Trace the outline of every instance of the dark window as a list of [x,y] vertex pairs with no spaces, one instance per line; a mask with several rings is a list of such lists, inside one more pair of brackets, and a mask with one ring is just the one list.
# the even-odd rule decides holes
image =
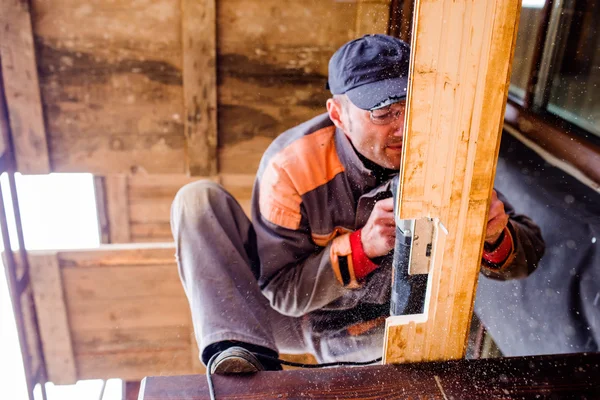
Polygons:
[[561,14],[561,30],[557,36],[557,46],[554,65],[548,84],[548,100],[546,106],[547,111],[591,133],[600,136],[600,60],[600,44],[598,39],[600,20],[600,0],[577,0],[566,2]]
[[520,18],[516,46],[512,68],[512,72],[509,92],[512,99],[520,102],[524,99],[527,86],[532,67],[532,63],[537,44],[536,39],[543,17],[543,8],[545,4],[545,0],[523,0]]

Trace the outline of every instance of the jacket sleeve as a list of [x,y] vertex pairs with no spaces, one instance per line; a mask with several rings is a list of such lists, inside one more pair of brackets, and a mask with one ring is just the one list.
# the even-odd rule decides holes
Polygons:
[[505,262],[497,268],[491,268],[483,264],[482,271],[484,275],[493,279],[502,280],[517,279],[526,277],[532,273],[537,267],[545,251],[545,245],[540,228],[528,217],[524,215],[517,214],[512,206],[501,193],[498,192],[498,198],[504,203],[505,211],[509,216],[508,229],[508,233],[512,242],[512,249],[511,253]]
[[313,239],[300,194],[296,190],[292,182],[286,179],[285,171],[279,169],[275,182],[261,182],[261,177],[255,182],[252,204],[252,216],[260,262],[259,284],[263,293],[269,300],[273,308],[285,315],[297,317],[321,308],[345,295],[351,293],[351,289],[359,286],[353,275],[352,262],[349,233],[342,232],[318,245]]

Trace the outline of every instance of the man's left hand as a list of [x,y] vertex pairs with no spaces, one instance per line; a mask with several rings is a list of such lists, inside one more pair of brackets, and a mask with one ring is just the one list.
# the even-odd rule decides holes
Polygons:
[[493,189],[491,200],[485,239],[486,242],[491,244],[496,242],[507,225],[509,218],[505,211],[503,202],[498,199],[496,191]]

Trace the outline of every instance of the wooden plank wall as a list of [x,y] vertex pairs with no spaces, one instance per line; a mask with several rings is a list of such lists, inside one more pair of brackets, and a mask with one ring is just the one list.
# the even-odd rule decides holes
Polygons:
[[89,2],[82,0],[32,1],[31,17],[36,46],[41,95],[46,121],[50,163],[53,172],[88,172],[105,176],[100,208],[106,210],[107,241],[112,243],[171,240],[168,208],[178,188],[195,179],[208,178],[225,184],[248,210],[252,180],[264,150],[283,131],[324,111],[329,94],[325,87],[329,57],[341,44],[364,33],[387,33],[391,0],[362,0],[351,2],[312,0],[245,0],[161,1]]
[[125,1],[121,2],[64,0],[51,1],[32,0],[33,29],[36,39],[41,90],[48,127],[47,131],[51,163],[55,172],[125,173],[139,169],[157,173],[185,173],[184,159],[182,65],[181,42],[181,11],[177,1]]
[[[197,357],[198,352],[191,333],[192,329],[189,307],[180,282],[174,258],[173,244],[144,246],[139,245],[121,246],[116,245],[93,250],[46,252],[32,252],[29,256],[32,267],[32,280],[38,312],[53,320],[41,320],[40,326],[49,378],[56,383],[73,383],[78,379],[119,378],[127,380],[139,380],[148,375],[172,375],[198,373],[203,371]],[[54,263],[57,267],[55,277],[60,279],[47,280],[49,266]],[[50,292],[56,287],[62,287],[63,297]]]
[[[200,10],[184,0],[180,3],[168,0],[111,2],[107,1],[59,0],[52,2],[32,0],[33,33],[36,40],[37,60],[52,170],[56,172],[89,172],[100,174],[140,172],[170,174],[212,175],[216,173],[245,174],[256,170],[260,156],[271,140],[286,129],[323,111],[328,94],[324,87],[329,57],[342,43],[364,33],[387,31],[390,0],[343,2],[332,0],[222,0],[211,15],[214,0],[202,2],[209,8]],[[213,149],[218,143],[218,160],[213,160]],[[197,35],[204,32],[205,41],[198,41]],[[212,39],[213,23],[216,36]]]
[[49,173],[51,169],[49,159],[46,132],[38,79],[38,75],[32,28],[32,24],[29,7],[29,2],[16,0],[0,0],[0,27],[0,54],[2,58],[1,68],[4,81],[4,91],[7,103],[17,168],[21,173]]
[[238,201],[248,216],[250,216],[250,204],[254,175],[233,175],[229,174],[211,178],[189,177],[181,174],[161,175],[135,174],[131,175],[107,176],[102,181],[102,187],[98,201],[106,203],[106,208],[98,211],[106,214],[107,230],[103,243],[158,242],[167,242],[173,240],[170,227],[170,208],[177,191],[185,185],[200,179],[209,179],[223,185]]
[[[7,91],[12,130],[25,145],[17,153],[20,172],[87,172],[95,174],[101,203],[103,235],[111,242],[171,241],[168,210],[178,188],[201,177],[222,183],[248,211],[254,175],[265,148],[283,131],[325,111],[328,59],[341,44],[360,35],[387,31],[390,0],[227,0],[202,2],[161,0],[88,1],[82,0],[1,0],[3,29],[0,40],[4,81],[13,80]],[[89,251],[34,253],[30,256],[55,258],[64,298],[60,300],[58,286],[36,290],[36,302],[51,292],[53,310],[42,307],[41,330],[49,367],[61,365],[69,368],[49,373],[56,381],[117,377],[131,381],[149,375],[194,373],[201,371],[190,324],[188,307],[175,267],[172,247],[111,248]],[[52,336],[67,324],[70,340],[53,341]],[[63,305],[67,315],[61,321],[52,319]],[[36,276],[38,287],[48,279]]]

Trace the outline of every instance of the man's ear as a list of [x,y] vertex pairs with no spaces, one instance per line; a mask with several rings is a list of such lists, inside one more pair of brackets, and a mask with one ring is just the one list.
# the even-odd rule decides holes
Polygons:
[[342,106],[339,101],[332,98],[329,98],[326,103],[327,110],[330,118],[336,127],[344,131],[344,124],[342,120]]

